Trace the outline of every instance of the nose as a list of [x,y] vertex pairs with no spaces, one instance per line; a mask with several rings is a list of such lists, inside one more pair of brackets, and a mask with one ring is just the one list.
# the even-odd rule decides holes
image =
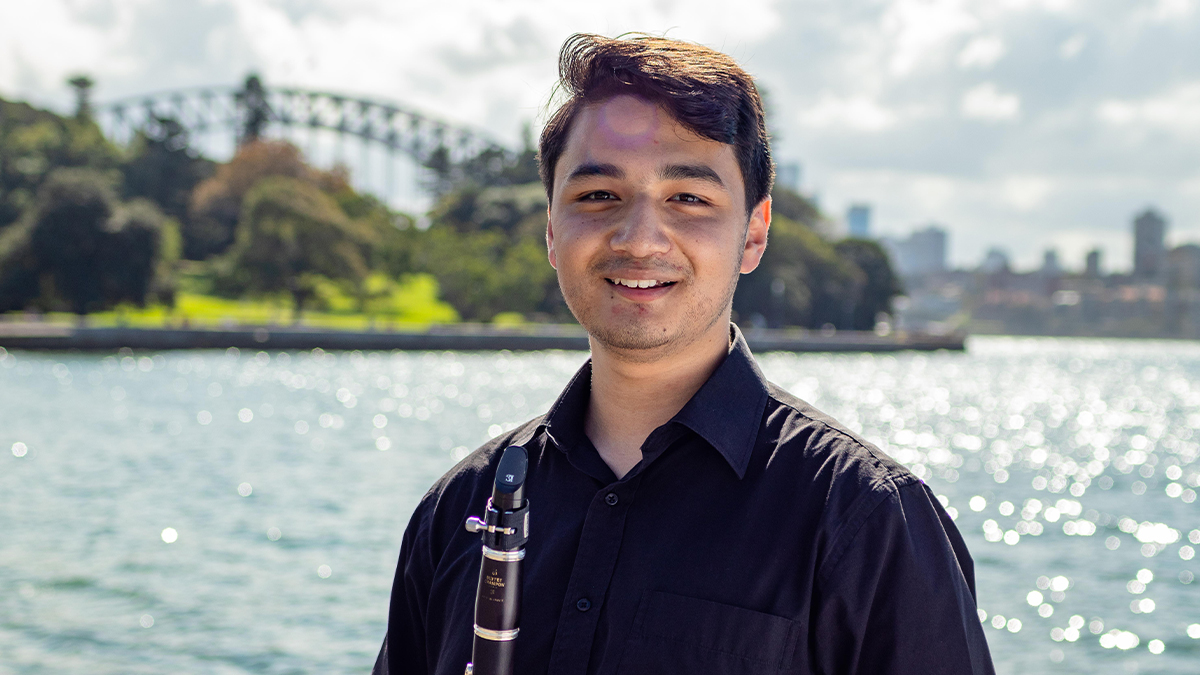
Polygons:
[[650,201],[643,199],[634,204],[632,208],[627,209],[623,219],[610,239],[610,246],[614,251],[621,252],[636,258],[643,258],[666,253],[671,249],[671,243],[661,216]]

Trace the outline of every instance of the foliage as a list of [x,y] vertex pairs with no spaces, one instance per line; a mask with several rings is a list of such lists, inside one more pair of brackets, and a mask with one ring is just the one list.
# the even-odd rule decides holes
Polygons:
[[431,213],[432,226],[415,243],[415,265],[437,277],[443,295],[467,320],[488,321],[502,313],[571,319],[558,288],[556,274],[546,259],[545,238],[547,200],[539,182],[519,185],[482,188],[468,185],[442,199]]
[[305,302],[314,295],[324,279],[344,280],[357,283],[367,276],[368,268],[364,247],[370,240],[369,231],[351,221],[331,197],[309,182],[291,177],[275,176],[262,180],[246,194],[235,241],[224,261],[229,282],[240,291],[258,295],[286,292],[292,297],[296,318],[302,312]]
[[876,242],[852,239],[831,244],[818,234],[825,221],[818,207],[810,200],[788,189],[777,187],[772,192],[773,219],[769,232],[769,244],[758,268],[741,279],[734,300],[734,310],[740,319],[758,325],[817,327],[831,325],[839,329],[868,330],[873,329],[878,313],[890,313],[890,301],[902,291],[886,253]]
[[852,309],[849,328],[856,330],[870,330],[874,328],[878,314],[891,314],[891,299],[903,293],[903,286],[891,266],[887,253],[879,243],[871,240],[850,238],[837,242],[833,247],[840,257],[853,264],[865,274],[865,281],[857,300]]
[[101,308],[103,303],[101,274],[105,267],[100,258],[107,223],[113,214],[116,198],[111,183],[95,172],[76,169],[58,169],[50,175],[39,191],[31,239],[31,253],[51,279],[55,290],[68,304],[71,311],[81,315]]
[[242,145],[230,161],[217,167],[214,175],[199,183],[192,193],[188,220],[183,231],[184,243],[184,257],[191,260],[201,260],[224,252],[233,243],[245,196],[263,179],[274,176],[290,177],[335,192],[347,186],[345,169],[328,172],[317,171],[307,164],[298,148],[285,141],[263,140]]
[[817,230],[823,217],[818,207],[813,201],[787,188],[775,186],[772,191],[772,211],[774,216],[781,216],[787,219],[807,226],[811,229]]
[[770,228],[768,245],[758,268],[741,278],[734,299],[734,310],[742,320],[767,323],[772,326],[802,326],[815,327],[830,323],[840,327],[848,327],[850,318],[844,299],[856,297],[864,274],[851,264],[839,257],[835,249],[807,226],[780,215],[775,215]]
[[466,320],[489,321],[499,312],[516,312],[528,314],[542,310],[550,286],[557,288],[555,272],[547,262],[544,244],[529,238],[511,241],[498,231],[489,230],[468,234],[459,234],[448,228],[430,228],[422,240],[418,254],[421,268],[427,270],[437,278],[443,296]]
[[164,213],[179,222],[186,222],[192,192],[199,183],[213,174],[216,164],[210,160],[198,156],[189,148],[189,139],[186,129],[174,119],[159,119],[154,130],[138,132],[130,146],[128,158],[121,168],[124,179],[124,198],[142,197],[157,203]]
[[27,220],[11,228],[0,241],[0,310],[20,309],[33,303],[50,310],[62,301],[71,312],[81,315],[126,302],[143,305],[152,291],[169,297],[169,284],[162,261],[170,256],[171,226],[153,204],[142,200],[123,205],[117,200],[110,176],[90,169],[65,168],[52,171],[40,187],[35,205]]
[[30,234],[33,224],[31,219],[27,219],[0,231],[0,312],[25,309],[40,294],[39,265],[32,252]]
[[0,99],[0,229],[14,223],[33,206],[38,189],[54,169],[64,167],[88,167],[105,172],[116,170],[121,161],[120,151],[106,140],[98,127],[88,118],[62,117],[26,104]]

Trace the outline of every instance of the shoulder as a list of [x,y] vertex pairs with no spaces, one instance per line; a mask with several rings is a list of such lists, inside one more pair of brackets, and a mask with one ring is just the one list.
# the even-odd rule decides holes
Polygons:
[[874,445],[813,406],[773,384],[768,383],[768,400],[764,416],[763,430],[768,437],[759,440],[775,445],[775,452],[796,455],[819,472],[835,476],[844,487],[852,491],[877,491],[894,492],[897,487],[920,481],[908,469]]
[[768,384],[768,398],[759,445],[771,454],[768,463],[775,462],[795,480],[799,480],[816,504],[812,505],[819,515],[828,546],[826,556],[835,555],[860,530],[866,521],[898,503],[901,491],[923,485],[919,478],[876,446],[845,427],[828,415],[773,384]]
[[410,526],[417,529],[413,534],[427,539],[434,550],[440,550],[469,515],[479,515],[488,498],[494,481],[494,468],[504,449],[510,445],[524,443],[545,419],[539,416],[488,441],[472,452],[441,476],[427,491],[415,510]]

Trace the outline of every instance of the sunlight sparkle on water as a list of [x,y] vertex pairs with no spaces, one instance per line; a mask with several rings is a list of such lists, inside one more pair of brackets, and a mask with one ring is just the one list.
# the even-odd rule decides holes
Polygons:
[[[117,623],[127,630],[147,611],[157,617],[153,632],[173,649],[161,671],[195,672],[191,655],[217,645],[281,643],[280,668],[326,672],[353,671],[380,634],[386,603],[366,613],[358,599],[386,594],[405,521],[431,483],[480,444],[546,410],[587,355],[561,352],[523,354],[312,352],[121,352],[108,355],[0,354],[0,447],[12,450],[11,470],[0,467],[0,493],[20,508],[0,511],[0,558],[16,562],[0,570],[0,584],[17,590],[0,615],[22,635],[48,634],[39,622],[58,597],[89,599],[104,610],[71,607],[79,628],[104,640],[95,653],[115,663],[142,649],[94,619],[122,603]],[[999,672],[1045,675],[1069,672],[1147,672],[1192,675],[1200,632],[1196,495],[1200,479],[1200,344],[973,337],[966,354],[758,354],[765,376],[837,419],[922,478],[961,533],[974,559],[980,612]],[[267,627],[284,625],[295,615],[311,626],[338,626],[318,640],[282,642]],[[184,543],[144,555],[146,518],[176,521],[189,533],[160,527],[162,540]],[[241,584],[238,598],[208,606],[176,591],[187,587],[203,598],[221,597],[235,567]],[[323,569],[330,573],[316,594],[311,584],[279,584],[290,573]],[[60,658],[50,643],[32,647],[35,666]],[[354,555],[356,570],[333,581],[331,564]],[[49,592],[58,569],[72,593]],[[57,662],[29,672],[71,672],[70,663]],[[78,532],[49,544],[45,532]],[[111,595],[113,587],[137,591],[123,600]],[[0,630],[0,653],[12,654],[6,634]]]

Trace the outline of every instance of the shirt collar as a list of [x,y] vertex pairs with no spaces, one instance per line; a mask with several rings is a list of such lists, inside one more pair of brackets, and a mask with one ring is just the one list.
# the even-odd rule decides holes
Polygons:
[[742,334],[735,324],[731,324],[732,346],[726,358],[672,421],[687,427],[703,438],[721,454],[740,478],[744,477],[762,421],[768,395],[766,382],[754,359]]
[[[740,330],[735,324],[731,324],[732,347],[724,360],[690,400],[669,422],[679,424],[693,431],[716,449],[740,478],[744,477],[761,423],[768,396],[766,382],[753,357]],[[584,421],[590,394],[591,364],[590,358],[576,373],[540,423],[528,432],[527,442],[544,429],[555,446],[565,451],[577,447],[584,438]]]

